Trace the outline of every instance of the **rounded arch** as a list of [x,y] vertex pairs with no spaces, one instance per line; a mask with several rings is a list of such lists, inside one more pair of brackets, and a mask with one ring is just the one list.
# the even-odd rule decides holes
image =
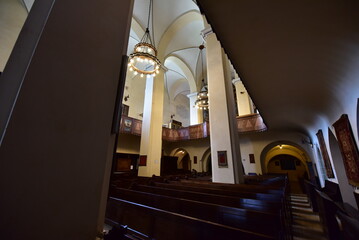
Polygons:
[[260,157],[262,174],[266,174],[267,172],[267,166],[270,160],[275,156],[280,154],[281,153],[285,153],[289,155],[291,155],[299,159],[306,167],[307,172],[309,173],[307,162],[311,162],[311,160],[308,154],[302,147],[297,144],[293,142],[284,140],[279,140],[281,141],[276,141],[269,144],[262,150]]
[[195,79],[193,74],[190,68],[182,59],[177,56],[171,55],[170,55],[165,59],[164,63],[165,67],[167,61],[171,61],[176,64],[183,73],[187,80],[190,88],[190,92],[196,92],[197,90]]
[[159,43],[158,48],[158,57],[160,61],[163,61],[166,54],[166,50],[170,43],[174,35],[185,26],[194,21],[202,21],[203,23],[203,18],[199,11],[195,10],[191,10],[183,14],[173,21],[173,22],[166,30],[162,36]]
[[191,162],[189,153],[186,149],[182,148],[176,148],[172,150],[170,156],[177,157],[177,169],[191,170],[192,163]]
[[211,148],[208,148],[203,154],[200,161],[201,161],[201,164],[202,172],[208,172],[212,170],[210,169],[208,169],[209,164],[210,165],[208,161],[212,160],[211,159],[210,157],[211,155]]

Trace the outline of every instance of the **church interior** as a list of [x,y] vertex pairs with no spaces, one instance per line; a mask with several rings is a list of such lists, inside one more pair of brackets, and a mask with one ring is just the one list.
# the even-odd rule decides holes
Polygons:
[[359,233],[359,3],[355,0],[312,1],[184,0],[77,0],[0,0],[0,228],[4,239],[75,239],[103,240],[120,239],[240,239],[321,240],[356,239]]

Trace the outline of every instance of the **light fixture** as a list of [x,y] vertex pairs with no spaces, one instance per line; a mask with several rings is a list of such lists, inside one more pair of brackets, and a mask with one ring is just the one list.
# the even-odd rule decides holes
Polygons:
[[154,1],[150,0],[147,27],[145,32],[139,43],[134,46],[134,52],[129,56],[128,65],[129,70],[134,72],[134,75],[140,74],[141,77],[144,77],[146,75],[156,76],[159,72],[161,64],[157,57],[157,50],[152,42],[152,41],[149,29],[149,25],[151,17],[151,13],[153,8],[153,2]]
[[208,90],[206,85],[205,84],[203,70],[203,59],[202,50],[204,49],[204,45],[200,45],[199,47],[200,51],[201,62],[202,74],[203,80],[202,78],[202,83],[200,92],[197,95],[197,99],[195,102],[195,106],[197,109],[208,110],[209,108]]

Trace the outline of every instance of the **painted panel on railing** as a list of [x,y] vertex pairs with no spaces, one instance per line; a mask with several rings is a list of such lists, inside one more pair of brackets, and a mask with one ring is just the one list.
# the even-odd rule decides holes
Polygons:
[[[177,129],[171,129],[163,127],[162,134],[162,138],[166,141],[180,141],[185,140],[205,138],[210,136],[210,130],[208,121],[202,124],[198,124],[183,128]],[[237,117],[237,124],[238,132],[243,133],[254,132],[258,132],[268,130],[263,121],[263,120],[259,114],[252,114],[244,116],[240,117]],[[142,127],[142,121],[137,119],[131,118],[124,115],[121,119],[120,128],[120,132],[140,136]]]

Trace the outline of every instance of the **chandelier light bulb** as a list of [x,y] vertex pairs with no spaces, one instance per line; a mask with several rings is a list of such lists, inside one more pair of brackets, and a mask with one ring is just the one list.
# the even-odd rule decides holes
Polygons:
[[133,51],[129,56],[129,67],[131,67],[136,74],[140,74],[141,77],[144,77],[145,75],[154,76],[159,73],[161,63],[157,57],[157,50],[152,42],[151,35],[149,29],[151,17],[151,13],[153,13],[153,0],[149,0],[149,11],[146,30],[139,43],[134,46]]

